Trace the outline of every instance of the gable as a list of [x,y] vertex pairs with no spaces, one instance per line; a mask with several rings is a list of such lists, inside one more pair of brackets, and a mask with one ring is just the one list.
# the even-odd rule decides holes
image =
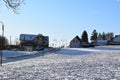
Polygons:
[[81,43],[82,42],[80,38],[77,36],[71,40],[71,43]]

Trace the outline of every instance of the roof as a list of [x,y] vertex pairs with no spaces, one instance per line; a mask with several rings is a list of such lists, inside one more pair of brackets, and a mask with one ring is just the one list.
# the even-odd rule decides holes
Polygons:
[[[23,41],[32,41],[37,37],[41,35],[41,34],[36,35],[30,34],[21,34],[20,36],[20,40]],[[47,36],[43,36],[45,37],[47,41],[49,41],[49,37]]]
[[77,38],[81,43],[82,41],[79,37],[79,36],[74,37]]
[[116,42],[120,42],[120,36],[118,36],[114,38],[113,41]]
[[78,37],[80,36],[77,36],[75,37],[70,41],[74,41],[72,40],[76,39],[80,42],[82,42],[82,40]]
[[30,41],[34,40],[37,36],[37,35],[25,34],[21,34],[20,36],[20,40]]

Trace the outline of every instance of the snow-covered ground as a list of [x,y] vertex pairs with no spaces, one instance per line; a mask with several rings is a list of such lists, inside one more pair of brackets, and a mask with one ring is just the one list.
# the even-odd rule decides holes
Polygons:
[[[54,53],[47,53],[43,56],[40,56],[26,59],[22,59],[17,61],[4,63],[2,67],[0,67],[0,80],[120,80],[120,46],[97,46],[99,47],[91,48],[67,48],[61,49],[61,50]],[[6,51],[3,52],[6,53]],[[11,53],[12,55],[12,52]]]

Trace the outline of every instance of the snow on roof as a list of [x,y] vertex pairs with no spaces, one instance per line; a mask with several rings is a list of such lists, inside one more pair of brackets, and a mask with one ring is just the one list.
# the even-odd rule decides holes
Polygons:
[[[26,41],[30,41],[34,40],[37,36],[42,35],[40,34],[36,35],[30,34],[21,34],[20,36],[20,40],[24,41],[24,40]],[[47,41],[49,41],[49,37],[47,36],[43,36],[45,37]]]
[[21,34],[20,36],[20,40],[22,40],[31,41],[37,37],[37,35],[27,34]]

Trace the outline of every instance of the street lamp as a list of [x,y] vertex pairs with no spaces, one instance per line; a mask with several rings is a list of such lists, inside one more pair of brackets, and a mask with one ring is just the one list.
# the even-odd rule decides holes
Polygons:
[[[2,37],[4,37],[4,26],[3,22],[0,21],[0,22],[2,25]],[[2,65],[2,54],[3,54],[2,50],[0,50],[1,60],[1,67]],[[2,39],[2,41],[3,41],[3,40]],[[3,44],[4,44],[4,43],[3,42]]]

